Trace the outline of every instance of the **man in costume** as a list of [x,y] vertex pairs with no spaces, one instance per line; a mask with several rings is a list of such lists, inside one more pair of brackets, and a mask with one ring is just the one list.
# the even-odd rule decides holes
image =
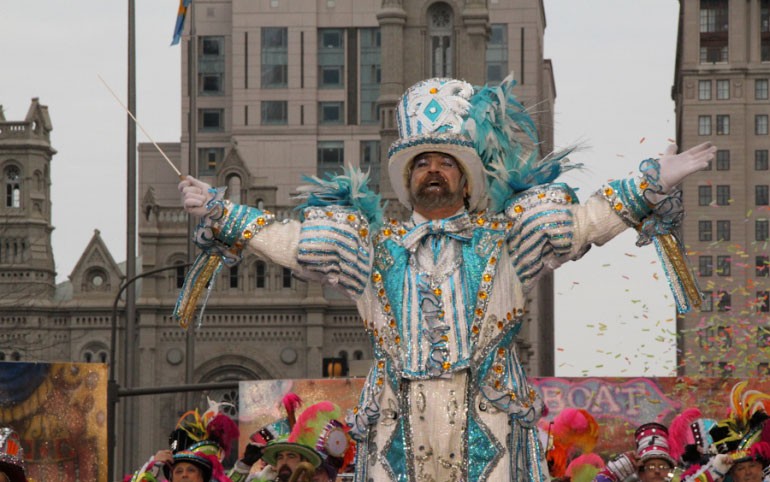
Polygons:
[[[357,171],[326,179],[310,178],[311,185],[300,189],[305,198],[300,221],[277,222],[271,213],[225,201],[223,192],[191,177],[179,184],[186,212],[203,217],[195,239],[204,251],[189,272],[175,312],[184,327],[194,314],[196,299],[222,263],[234,263],[244,247],[305,277],[336,285],[354,299],[372,342],[375,360],[358,405],[347,418],[357,442],[356,481],[538,481],[548,479],[536,426],[544,407],[535,390],[528,384],[515,350],[514,339],[523,322],[526,294],[543,274],[584,254],[593,243],[600,246],[630,226],[638,228],[645,243],[669,235],[681,215],[676,197],[668,196],[686,175],[706,167],[716,149],[706,143],[677,155],[674,145],[658,160],[645,160],[640,177],[610,182],[581,205],[568,185],[553,182],[567,165],[564,153],[541,157],[534,122],[512,93],[514,82],[508,78],[499,86],[478,88],[458,79],[427,79],[408,89],[397,106],[399,138],[389,149],[389,175],[398,200],[412,212],[408,220],[383,219],[378,196],[366,188],[366,176]],[[670,274],[679,295],[687,289],[676,272]],[[665,265],[673,270],[682,264],[674,261]]]

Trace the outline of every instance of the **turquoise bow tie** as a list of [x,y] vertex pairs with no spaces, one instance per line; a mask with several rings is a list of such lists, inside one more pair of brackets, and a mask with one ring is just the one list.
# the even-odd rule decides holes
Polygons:
[[403,236],[402,240],[404,247],[410,250],[416,249],[417,245],[427,236],[432,235],[442,235],[465,242],[471,241],[473,235],[472,224],[466,211],[462,213],[448,218],[427,221],[419,224],[412,228]]

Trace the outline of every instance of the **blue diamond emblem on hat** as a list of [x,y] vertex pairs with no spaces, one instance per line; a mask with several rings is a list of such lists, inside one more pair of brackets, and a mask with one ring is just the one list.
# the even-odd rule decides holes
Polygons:
[[424,115],[433,123],[435,123],[439,116],[440,116],[444,109],[435,99],[432,99],[427,105],[424,110]]

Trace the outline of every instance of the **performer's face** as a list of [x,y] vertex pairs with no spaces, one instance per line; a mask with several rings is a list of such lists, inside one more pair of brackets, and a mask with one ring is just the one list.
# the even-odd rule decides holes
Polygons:
[[203,473],[201,469],[195,465],[185,462],[177,462],[172,469],[172,482],[203,482]]
[[660,482],[669,479],[669,474],[673,469],[672,465],[667,460],[660,458],[654,458],[648,460],[642,465],[642,469],[639,473],[640,479],[643,482]]
[[458,162],[450,155],[437,152],[427,152],[419,155],[413,160],[409,180],[410,200],[414,209],[424,215],[426,211],[444,210],[448,212],[444,216],[450,215],[462,207],[464,199],[468,192],[467,183]]
[[287,451],[279,452],[276,458],[276,472],[277,470],[279,480],[288,480],[302,460],[301,456],[295,452]]
[[763,479],[763,470],[762,463],[754,460],[746,461],[735,464],[735,466],[731,468],[730,473],[734,482],[761,482]]

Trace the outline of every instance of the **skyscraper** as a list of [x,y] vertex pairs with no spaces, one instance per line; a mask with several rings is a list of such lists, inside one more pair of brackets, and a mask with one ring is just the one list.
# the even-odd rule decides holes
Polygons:
[[690,254],[705,301],[701,308],[679,318],[679,373],[687,375],[722,376],[765,376],[770,374],[770,303],[767,296],[770,291],[768,234],[770,173],[768,166],[770,98],[767,93],[770,74],[770,1],[681,0],[675,78],[672,94],[676,104],[678,145],[684,149],[705,141],[712,141],[718,148],[716,159],[709,168],[688,178],[682,187],[687,214],[682,235]]

